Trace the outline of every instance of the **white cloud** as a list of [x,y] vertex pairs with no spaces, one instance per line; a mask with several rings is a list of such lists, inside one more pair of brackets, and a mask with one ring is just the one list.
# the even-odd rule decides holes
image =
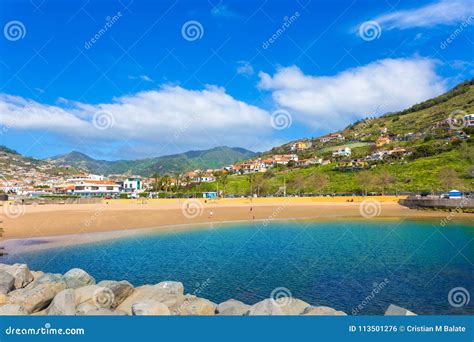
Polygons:
[[238,64],[237,71],[237,73],[246,76],[250,76],[254,74],[254,69],[252,65],[247,61],[240,61],[236,64]]
[[219,18],[219,17],[226,18],[236,18],[240,16],[235,12],[229,9],[227,6],[220,3],[221,4],[219,4],[211,9],[211,13],[214,17]]
[[333,129],[339,129],[356,120],[368,116],[379,115],[386,112],[400,110],[437,95],[445,91],[444,81],[435,72],[435,61],[424,58],[414,58],[410,59],[385,59],[376,61],[364,66],[350,69],[333,76],[316,76],[306,75],[296,66],[279,69],[273,76],[260,72],[259,88],[272,91],[272,97],[279,106],[288,109],[295,120],[317,127]]
[[382,27],[382,29],[404,29],[418,27],[430,27],[438,25],[451,25],[456,24],[468,19],[473,13],[473,6],[471,0],[441,0],[419,8],[393,12],[378,17],[373,20],[379,23]]
[[[78,137],[91,143],[101,140],[109,142],[127,140],[135,142],[155,143],[157,150],[166,145],[183,149],[197,149],[225,145],[255,148],[261,138],[272,134],[269,113],[259,108],[234,99],[221,88],[211,87],[201,90],[190,90],[175,86],[165,86],[157,90],[143,92],[115,99],[111,103],[89,104],[62,100],[57,106],[46,105],[19,97],[7,95],[0,95],[0,123],[14,129],[35,130],[47,130],[69,137]],[[112,124],[104,129],[97,129],[94,125],[94,114],[97,119],[97,113],[104,118],[111,114]]]
[[131,75],[127,78],[134,80],[139,79],[143,81],[149,82],[153,82],[153,80],[147,75],[143,75],[135,76]]

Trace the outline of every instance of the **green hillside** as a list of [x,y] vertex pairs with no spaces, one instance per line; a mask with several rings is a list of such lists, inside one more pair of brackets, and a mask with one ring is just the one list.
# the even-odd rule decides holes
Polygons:
[[[317,138],[308,138],[312,143],[311,148],[296,152],[291,151],[291,142],[261,154],[262,158],[276,154],[297,153],[300,159],[316,156],[332,160],[331,164],[304,167],[288,166],[280,166],[270,169],[266,172],[252,175],[233,175],[228,177],[225,186],[227,192],[241,195],[253,193],[273,195],[286,184],[287,192],[291,194],[317,193],[414,192],[446,191],[452,188],[458,188],[465,191],[473,191],[474,162],[473,127],[464,127],[459,123],[450,126],[445,119],[474,112],[474,80],[460,84],[447,93],[400,112],[387,114],[377,118],[368,118],[355,123],[339,132],[346,140],[323,143]],[[366,166],[360,170],[341,167],[347,165],[355,159],[363,158],[372,153],[395,148],[404,149],[407,153],[402,157],[390,157],[377,162],[364,162]],[[351,157],[331,158],[332,150],[345,146],[353,148]],[[375,142],[381,135],[392,137],[389,144],[377,147]],[[199,184],[200,191],[216,189],[217,183]]]

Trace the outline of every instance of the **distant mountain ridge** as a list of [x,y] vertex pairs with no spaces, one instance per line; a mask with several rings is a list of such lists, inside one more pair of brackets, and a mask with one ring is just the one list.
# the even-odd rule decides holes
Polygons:
[[58,166],[69,165],[75,168],[86,170],[93,173],[102,174],[129,173],[145,176],[149,176],[155,173],[178,173],[196,169],[210,169],[219,168],[236,162],[237,161],[248,159],[256,155],[256,153],[243,148],[222,146],[206,150],[189,151],[184,153],[164,156],[159,157],[134,160],[119,160],[115,161],[97,160],[83,153],[75,151],[46,159]]

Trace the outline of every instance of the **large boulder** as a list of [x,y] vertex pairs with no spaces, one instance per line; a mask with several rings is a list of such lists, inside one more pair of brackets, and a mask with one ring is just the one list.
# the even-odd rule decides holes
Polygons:
[[14,289],[20,289],[32,282],[34,278],[27,265],[25,264],[14,264],[12,265],[0,264],[0,270],[8,273],[15,278],[14,285]]
[[188,295],[184,301],[178,306],[172,309],[172,315],[196,315],[200,316],[207,315],[214,315],[216,310],[216,304],[206,299]]
[[[170,310],[180,305],[184,300],[184,296],[182,292],[182,287],[175,284],[180,284],[180,283],[166,282],[155,285],[147,285],[141,286],[135,289],[135,291],[118,306],[117,309],[126,311],[128,314],[132,314],[131,309],[132,304],[142,302],[145,300],[152,299],[162,303],[166,305]],[[173,283],[174,286],[170,286],[170,283]]]
[[6,294],[11,291],[14,287],[15,283],[15,278],[9,273],[5,271],[0,271],[0,294]]
[[244,304],[243,302],[235,300],[236,299],[231,299],[217,305],[216,309],[216,313],[219,315],[236,316],[243,315],[250,309],[250,305]]
[[50,305],[47,310],[49,316],[50,315],[71,316],[75,315],[76,311],[75,298],[75,291],[72,289],[65,289],[57,294],[52,301]]
[[302,315],[317,316],[343,316],[348,315],[342,311],[339,311],[327,306],[319,306],[317,307],[307,307],[302,313]]
[[[110,296],[110,292],[112,294],[110,303],[105,303],[106,305],[100,307],[105,307],[114,309],[133,293],[134,289],[132,285],[127,281],[101,281],[98,285],[102,287],[104,291],[99,291],[96,294],[96,298],[93,300],[98,301],[99,297],[100,293],[106,296]],[[107,302],[108,298],[103,298]]]
[[68,288],[76,289],[84,286],[91,285],[96,283],[95,279],[85,271],[81,269],[77,268],[75,268],[70,270],[63,275],[63,279],[65,282]]
[[142,315],[148,315],[146,316],[152,315],[159,316],[170,315],[170,310],[166,305],[162,303],[152,299],[148,299],[141,302],[136,303],[132,304],[131,309],[132,314],[137,316]]
[[89,302],[91,303],[93,302],[94,294],[101,289],[101,287],[97,285],[89,285],[87,286],[86,286],[74,289],[75,295],[75,302],[76,306],[80,304],[85,302]]
[[48,306],[56,295],[61,291],[65,289],[65,285],[62,283],[45,283],[33,288],[27,289],[21,289],[10,292],[8,295],[7,303],[12,304],[17,304],[22,306],[26,309],[28,313],[31,313],[42,310]]
[[0,306],[0,316],[20,315],[28,315],[28,313],[26,309],[22,306],[17,304],[5,304],[7,305]]
[[257,303],[250,308],[246,314],[251,315],[265,315],[263,316],[272,315],[300,315],[306,308],[311,305],[301,300],[290,297],[281,297],[276,299],[266,299]]
[[32,282],[27,286],[30,287],[35,287],[42,284],[47,283],[62,283],[66,284],[61,274],[45,273],[43,273],[43,274],[39,276]]
[[409,316],[416,315],[416,314],[404,308],[397,306],[393,304],[390,304],[385,313],[386,316]]

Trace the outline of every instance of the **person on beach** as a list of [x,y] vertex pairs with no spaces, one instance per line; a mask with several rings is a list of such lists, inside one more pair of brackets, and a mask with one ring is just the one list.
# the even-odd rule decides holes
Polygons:
[[208,218],[212,218],[213,216],[213,212],[212,209],[209,213],[209,214]]

